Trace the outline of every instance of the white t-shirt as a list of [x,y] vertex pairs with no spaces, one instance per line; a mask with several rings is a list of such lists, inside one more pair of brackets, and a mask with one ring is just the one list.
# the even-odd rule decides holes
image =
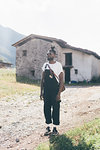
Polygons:
[[[48,69],[49,70],[49,68],[48,65],[50,66],[51,69],[53,70],[53,71],[57,76],[59,78],[60,73],[63,72],[63,69],[62,66],[60,62],[56,61],[54,64],[50,64],[49,62],[44,63],[43,67],[42,67],[42,71],[45,71],[45,69]],[[46,67],[46,64],[48,64],[47,67]],[[59,83],[58,79],[56,78]],[[46,68],[45,67],[46,67]]]

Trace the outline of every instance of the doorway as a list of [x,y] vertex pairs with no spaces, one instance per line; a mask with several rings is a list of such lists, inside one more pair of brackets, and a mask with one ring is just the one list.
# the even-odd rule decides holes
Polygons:
[[72,67],[72,53],[65,53],[65,68],[64,66],[65,74],[65,83],[69,83],[70,79],[70,70]]
[[69,83],[70,79],[70,68],[68,66],[65,70],[65,83]]

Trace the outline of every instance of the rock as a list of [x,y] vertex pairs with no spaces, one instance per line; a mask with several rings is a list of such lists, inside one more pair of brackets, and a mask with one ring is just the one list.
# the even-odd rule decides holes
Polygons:
[[64,113],[67,113],[67,111],[64,111]]
[[0,130],[2,128],[1,124],[0,126]]
[[8,148],[6,149],[12,148],[14,146],[10,145],[6,147]]
[[19,142],[20,141],[17,137],[16,140],[16,142]]
[[28,144],[31,144],[32,142],[32,140],[28,141]]

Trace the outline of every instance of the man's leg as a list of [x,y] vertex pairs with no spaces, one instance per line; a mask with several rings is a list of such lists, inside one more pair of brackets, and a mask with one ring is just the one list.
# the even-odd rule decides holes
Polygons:
[[47,128],[46,129],[45,134],[44,132],[44,136],[47,136],[51,134],[50,124],[49,126],[49,124],[52,123],[51,116],[51,105],[49,101],[44,101],[44,113],[46,124],[48,124]]
[[55,125],[59,125],[60,123],[60,118],[59,120],[60,116],[60,103],[56,101],[53,103],[53,113],[52,111],[53,123]]
[[51,105],[49,101],[44,101],[44,114],[47,125],[48,124],[52,123],[51,116]]
[[53,105],[53,110],[52,115],[54,127],[53,128],[52,135],[58,135],[59,133],[57,130],[57,125],[61,124],[60,123],[59,119],[60,117],[60,103],[56,101]]

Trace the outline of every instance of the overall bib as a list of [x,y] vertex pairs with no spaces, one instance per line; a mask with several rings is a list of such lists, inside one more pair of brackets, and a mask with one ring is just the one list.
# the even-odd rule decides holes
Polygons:
[[56,102],[56,97],[58,93],[59,87],[59,85],[54,75],[52,73],[52,76],[50,70],[46,69],[45,68],[44,79],[44,113],[45,119],[47,124],[53,123],[55,125],[59,125],[60,121],[59,123],[59,118],[60,104],[57,100]]

